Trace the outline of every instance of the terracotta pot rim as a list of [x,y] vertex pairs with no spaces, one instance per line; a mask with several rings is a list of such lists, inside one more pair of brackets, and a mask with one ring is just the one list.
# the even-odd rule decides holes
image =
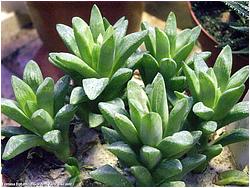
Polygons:
[[192,18],[195,23],[200,26],[204,34],[215,43],[218,45],[219,43],[213,36],[209,34],[207,30],[203,27],[197,18],[194,12],[193,13],[191,2],[188,1],[187,4],[188,2],[188,7]]

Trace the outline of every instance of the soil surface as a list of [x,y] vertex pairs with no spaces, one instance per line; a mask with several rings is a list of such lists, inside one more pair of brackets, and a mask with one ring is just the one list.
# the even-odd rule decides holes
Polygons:
[[192,8],[197,18],[201,24],[203,28],[205,28],[211,36],[213,36],[220,45],[219,44],[220,47],[226,45],[224,44],[229,44],[232,48],[234,50],[239,50],[247,46],[248,46],[248,42],[246,42],[242,43],[241,38],[247,38],[244,40],[248,41],[248,32],[247,35],[242,32],[242,33],[230,27],[231,26],[248,26],[248,20],[245,24],[236,13],[222,2],[215,2],[209,1],[203,2],[193,1],[195,2],[191,2]]

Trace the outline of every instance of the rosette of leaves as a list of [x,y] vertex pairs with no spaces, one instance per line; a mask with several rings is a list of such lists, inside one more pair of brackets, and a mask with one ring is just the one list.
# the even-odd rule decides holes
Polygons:
[[[145,39],[145,46],[148,53],[144,53],[142,59],[134,66],[139,69],[143,80],[146,85],[152,82],[157,73],[160,72],[164,79],[167,86],[168,91],[183,91],[186,87],[186,78],[183,74],[182,67],[182,62],[185,61],[190,54],[193,49],[201,30],[199,25],[192,29],[185,29],[177,33],[177,26],[175,14],[172,11],[168,16],[165,26],[164,30],[150,26],[147,22],[143,22],[141,26],[142,30],[147,30],[148,34]],[[198,55],[205,59],[210,56],[210,52],[203,52]]]
[[136,32],[131,34],[126,35],[128,21],[123,17],[117,21],[114,25],[111,25],[105,17],[104,19],[96,5],[94,5],[91,12],[89,26],[85,21],[78,17],[74,17],[72,20],[72,28],[62,24],[57,24],[57,30],[60,36],[71,53],[49,53],[49,61],[64,71],[72,77],[77,86],[73,90],[70,99],[70,104],[81,104],[79,114],[89,114],[82,117],[85,120],[90,123],[90,127],[95,127],[103,123],[103,118],[98,112],[97,105],[99,101],[108,101],[117,97],[121,97],[124,93],[124,89],[128,81],[132,76],[132,70],[127,68],[125,63],[131,55],[143,42],[144,38],[147,34],[147,31]]
[[2,157],[3,160],[8,160],[31,148],[39,146],[48,151],[55,154],[58,159],[64,162],[71,156],[69,138],[69,130],[70,122],[74,115],[77,108],[76,106],[69,104],[65,104],[65,97],[68,92],[70,79],[69,76],[65,76],[60,79],[54,85],[54,81],[49,77],[44,79],[38,65],[33,61],[29,61],[25,67],[23,75],[23,80],[13,75],[11,81],[16,101],[8,99],[2,99],[1,104],[1,112],[13,120],[20,124],[20,127],[4,126],[1,131],[2,136],[10,137],[4,149]]
[[195,131],[191,132],[183,130],[183,124],[191,108],[189,101],[185,98],[178,101],[169,113],[165,84],[162,76],[159,72],[154,79],[152,85],[152,89],[148,96],[141,86],[132,80],[128,82],[127,91],[127,95],[129,106],[129,113],[124,113],[125,109],[110,102],[103,102],[99,103],[100,110],[107,121],[112,125],[114,129],[106,127],[102,127],[102,131],[105,138],[109,144],[107,147],[109,151],[116,155],[124,168],[129,168],[129,172],[134,176],[135,182],[130,181],[113,167],[106,165],[91,172],[92,178],[108,186],[130,186],[134,185],[139,186],[185,186],[185,182],[181,181],[183,176],[201,164],[206,160],[206,156],[201,154],[194,154],[188,155],[188,153],[198,142],[201,135],[201,131]]
[[[202,144],[200,149],[207,157],[207,161],[208,161],[217,155],[222,151],[223,146],[242,141],[248,140],[249,136],[248,130],[242,128],[233,130],[229,132],[226,132],[217,139],[211,142],[208,142],[211,135],[217,130],[233,122],[240,120],[249,116],[249,102],[247,101],[238,102],[242,95],[245,89],[245,85],[244,84],[248,77],[249,73],[249,66],[245,66],[236,72],[231,76],[232,60],[232,52],[230,47],[226,46],[222,50],[220,54],[219,54],[213,67],[208,67],[203,59],[198,57],[194,58],[194,71],[184,63],[183,68],[187,80],[189,92],[191,93],[191,97],[189,97],[183,93],[176,92],[179,98],[192,98],[194,104],[192,109],[194,116],[189,118],[189,128],[192,130],[197,128],[203,132],[201,140]],[[193,123],[199,126],[194,128]]]

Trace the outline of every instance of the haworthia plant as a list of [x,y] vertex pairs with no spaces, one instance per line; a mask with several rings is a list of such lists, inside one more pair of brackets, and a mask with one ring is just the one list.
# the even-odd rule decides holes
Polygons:
[[[132,80],[128,82],[127,91],[127,95],[129,107],[129,112],[119,111],[113,106],[109,104],[112,102],[103,102],[99,104],[100,111],[113,127],[113,129],[105,127],[102,128],[103,135],[109,144],[107,148],[111,152],[116,155],[123,165],[129,168],[131,173],[136,179],[135,186],[185,186],[184,182],[181,181],[184,176],[193,169],[200,165],[206,160],[206,156],[201,154],[195,154],[187,155],[190,150],[197,144],[202,131],[189,132],[183,129],[183,124],[190,110],[189,104],[186,98],[179,100],[170,112],[168,108],[167,95],[165,87],[165,83],[162,75],[158,72],[152,83],[152,87],[151,91],[148,95],[138,83]],[[123,179],[124,183],[130,181],[109,165],[109,172],[107,172],[106,167],[102,167],[91,173],[92,178],[109,186],[124,186],[123,182],[117,183],[117,179]],[[132,183],[126,183],[127,187]]]
[[77,107],[71,104],[65,104],[65,97],[68,92],[70,79],[68,75],[61,78],[54,84],[54,80],[49,77],[44,79],[38,65],[33,61],[29,61],[25,67],[23,76],[23,80],[15,76],[12,76],[12,85],[16,100],[16,101],[8,99],[2,99],[1,104],[1,112],[21,125],[20,127],[4,126],[2,129],[2,136],[10,137],[4,149],[2,157],[4,160],[8,160],[31,148],[39,146],[50,152],[54,153],[58,159],[64,162],[71,156],[69,138],[69,129],[70,123],[77,109]]
[[[49,61],[53,64],[61,69],[71,76],[79,87],[73,89],[70,99],[70,104],[80,105],[79,114],[85,113],[85,116],[81,116],[84,120],[90,123],[90,127],[96,127],[103,123],[103,119],[98,112],[97,104],[101,101],[108,101],[117,97],[121,97],[124,93],[124,89],[128,81],[132,76],[132,70],[126,67],[126,62],[128,59],[143,42],[147,34],[147,31],[141,31],[126,35],[128,21],[123,17],[117,21],[113,26],[106,20],[108,19],[103,18],[97,6],[94,5],[91,12],[89,26],[85,21],[78,17],[74,17],[72,20],[72,28],[63,24],[58,24],[56,28],[64,43],[71,53],[49,53]],[[99,121],[94,121],[95,117],[99,117]]]

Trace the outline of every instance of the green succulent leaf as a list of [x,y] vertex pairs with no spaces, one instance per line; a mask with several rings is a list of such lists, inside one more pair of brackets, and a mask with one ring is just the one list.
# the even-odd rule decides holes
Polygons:
[[156,60],[152,55],[148,54],[144,54],[143,57],[142,62],[142,66],[144,73],[145,74],[144,79],[146,83],[151,83],[157,73],[159,69],[159,68],[158,64]]
[[64,106],[66,96],[69,90],[70,81],[70,77],[68,75],[64,75],[66,76],[61,77],[56,83],[54,87],[54,112],[58,112],[57,111]]
[[115,62],[116,62],[113,68],[113,72],[114,72],[120,68],[122,67],[125,62],[135,51],[142,43],[143,42],[146,35],[147,35],[147,31],[139,31],[141,32],[136,32],[128,35],[124,37],[117,48],[118,49],[116,54],[115,57]]
[[102,15],[101,15],[100,11],[96,5],[94,5],[91,11],[90,22],[90,28],[93,35],[94,40],[96,41],[98,36],[100,35],[98,34],[102,34],[103,35],[105,31]]
[[75,105],[79,104],[88,100],[88,98],[83,89],[83,87],[77,87],[73,88],[73,89],[70,96],[70,104]]
[[208,136],[213,133],[217,130],[217,122],[213,121],[206,121],[202,122],[199,126],[200,126],[200,130],[202,131],[203,135]]
[[140,164],[137,159],[137,157],[134,151],[126,144],[122,142],[116,142],[109,145],[108,144],[107,149],[114,154],[117,158],[123,162],[128,166],[140,165]]
[[177,51],[181,50],[179,49],[181,48],[187,44],[191,35],[192,31],[191,33],[191,29],[185,29],[183,30],[177,34],[176,39],[176,46],[175,50]]
[[105,165],[101,167],[94,171],[90,172],[91,177],[96,180],[104,184],[104,185],[118,187],[131,187],[132,185],[124,176],[115,169],[109,165]]
[[196,54],[194,57],[194,69],[196,73],[196,74],[200,74],[198,73],[201,72],[206,73],[208,71],[208,67],[206,63],[202,57],[200,56],[198,55],[200,54]]
[[166,179],[168,179],[182,172],[182,166],[181,162],[177,159],[173,159],[171,160],[163,160],[157,167],[153,173],[153,175],[155,182],[160,183],[164,181],[166,181]]
[[2,157],[3,160],[8,160],[13,158],[23,152],[29,149],[34,147],[43,145],[44,143],[44,141],[39,136],[32,134],[24,134],[26,135],[21,135],[13,136],[9,139],[5,147]]
[[31,132],[26,129],[22,127],[11,126],[5,125],[6,126],[1,126],[1,135],[6,137],[10,137],[23,134],[31,134]]
[[52,78],[49,77],[48,76],[38,88],[36,93],[37,97],[37,101],[38,107],[39,108],[43,109],[49,113],[51,117],[54,117],[54,82]]
[[155,28],[156,42],[156,58],[158,62],[162,59],[165,58],[170,58],[171,56],[170,42],[167,35],[164,32],[157,28]]
[[53,119],[48,112],[43,109],[39,109],[32,114],[31,121],[32,124],[40,135],[43,135],[48,132],[52,130],[53,129],[53,125],[54,121]]
[[12,76],[11,82],[15,97],[16,97],[16,101],[18,102],[20,108],[25,112],[25,105],[27,101],[28,100],[36,102],[36,96],[34,92],[33,91],[30,86],[23,81],[17,77],[16,76]]
[[61,143],[63,141],[61,133],[59,130],[54,130],[50,131],[43,135],[43,137],[44,141],[48,143],[53,145],[57,145]]
[[242,68],[232,75],[232,76],[229,80],[229,82],[227,86],[227,90],[233,88],[237,87],[245,83],[249,75],[249,66],[246,66]]
[[189,43],[193,43],[194,41],[194,44],[197,40],[200,34],[201,30],[201,26],[197,25],[199,26],[194,27],[191,31],[192,31],[192,33],[189,39]]
[[246,118],[249,116],[249,102],[247,101],[244,101],[237,103],[227,114],[223,119],[219,121],[218,126],[219,124],[219,128],[229,124],[236,121]]
[[177,66],[176,62],[173,59],[169,58],[165,58],[161,59],[161,60],[159,64],[160,64],[160,72],[164,78],[165,80],[169,80],[176,74]]
[[146,30],[148,31],[148,35],[145,38],[145,42],[144,40],[146,48],[154,58],[156,55],[156,44],[155,29],[146,22],[142,22],[141,24],[141,28],[142,30]]
[[72,28],[66,25],[62,24],[57,24],[56,27],[56,29],[59,35],[68,49],[70,50],[70,52],[74,53],[76,56],[81,57],[77,44],[75,39],[74,32]]
[[102,132],[103,135],[106,142],[110,144],[114,143],[115,142],[122,141],[122,139],[118,133],[113,129],[111,129],[107,127],[102,126],[101,128]]
[[35,93],[38,87],[43,81],[43,76],[39,67],[35,61],[31,60],[26,64],[23,74],[23,81],[27,83],[32,89]]
[[169,120],[168,113],[169,115],[168,108],[167,95],[165,87],[165,83],[163,78],[161,74],[158,73],[155,77],[152,83],[152,90],[150,94],[150,97],[151,111],[158,113],[161,117],[163,129],[165,129],[167,128],[168,120]]
[[167,35],[169,40],[171,56],[173,56],[175,51],[176,40],[177,32],[177,26],[175,14],[172,12],[170,12],[168,16],[164,30]]
[[106,87],[108,85],[109,79],[107,78],[99,78],[101,79],[93,78],[89,78],[87,79],[83,79],[82,82],[84,91],[87,96],[90,100],[95,100],[102,92]]
[[29,118],[30,117],[31,117],[34,112],[38,109],[38,106],[36,102],[28,100],[25,105],[25,111]]
[[193,112],[199,117],[205,120],[209,120],[213,117],[214,113],[213,109],[210,108],[206,106],[201,102],[196,103],[193,107]]
[[218,85],[221,89],[221,91],[224,91],[226,88],[228,84],[230,77],[232,66],[232,51],[230,47],[231,46],[228,46],[224,47],[217,58],[213,68],[218,82]]
[[150,173],[147,169],[148,168],[146,168],[142,166],[133,166],[129,169],[131,169],[131,173],[133,174],[136,179],[136,185],[141,187],[145,186],[148,187],[146,186],[151,186],[153,185],[153,181],[152,177]]
[[27,116],[18,106],[17,102],[14,101],[9,99],[2,99],[1,104],[1,112],[21,125],[25,128],[31,131],[32,132],[36,132],[36,129],[31,125],[31,121],[30,120]]
[[177,101],[170,113],[168,123],[164,132],[164,137],[169,136],[180,130],[181,130],[183,124],[189,112],[188,101],[188,99],[184,98],[182,99]]
[[140,157],[143,162],[147,167],[149,169],[153,169],[158,163],[161,159],[162,158],[161,151],[156,148],[148,146],[143,146],[140,151]]
[[187,131],[181,131],[165,138],[159,143],[157,147],[162,153],[164,158],[167,158],[180,157],[186,153],[193,145],[194,141],[193,137],[191,133]]
[[242,95],[245,89],[245,87],[246,86],[242,85],[241,86],[227,90],[223,93],[222,94],[218,101],[214,110],[214,120],[220,120],[224,118],[227,114],[233,107],[238,101]]
[[124,20],[124,17],[123,20],[120,22],[116,22],[118,23],[114,25],[115,33],[115,37],[116,45],[117,47],[120,43],[122,39],[126,34],[128,26],[128,20]]
[[141,111],[140,108],[140,104],[136,101],[132,99],[130,100],[129,101],[129,107],[130,117],[133,123],[137,130],[138,131],[140,131],[141,122],[142,118],[145,114],[145,112]]
[[118,113],[116,114],[115,115],[115,119],[116,126],[121,134],[126,140],[126,141],[132,145],[140,145],[140,139],[139,139],[137,131],[132,122],[124,115]]
[[175,91],[181,91],[185,90],[186,86],[186,77],[184,76],[176,76],[172,78],[171,78],[169,82],[169,84],[172,90]]
[[104,124],[104,120],[105,121],[103,116],[99,114],[91,113],[89,113],[89,119],[88,123],[89,121],[89,126],[90,128],[94,128],[100,126],[103,122]]
[[189,43],[184,46],[176,52],[174,57],[173,58],[174,61],[176,62],[178,69],[180,68],[182,64],[181,63],[181,62],[186,60],[187,56],[188,57],[192,50],[194,46],[194,42],[190,42],[192,43]]
[[225,133],[218,138],[212,143],[215,144],[221,144],[223,147],[227,145],[243,141],[248,141],[249,137],[249,133],[248,129],[240,128],[236,129],[235,129]]
[[140,132],[139,130],[141,141],[142,141],[144,145],[153,146],[155,146],[161,141],[162,137],[162,131],[163,133],[162,126],[162,122],[161,118],[159,114],[154,112],[149,112],[149,113],[144,116],[143,116],[140,127]]
[[181,181],[167,181],[163,183],[159,186],[162,187],[185,187],[185,182]]

